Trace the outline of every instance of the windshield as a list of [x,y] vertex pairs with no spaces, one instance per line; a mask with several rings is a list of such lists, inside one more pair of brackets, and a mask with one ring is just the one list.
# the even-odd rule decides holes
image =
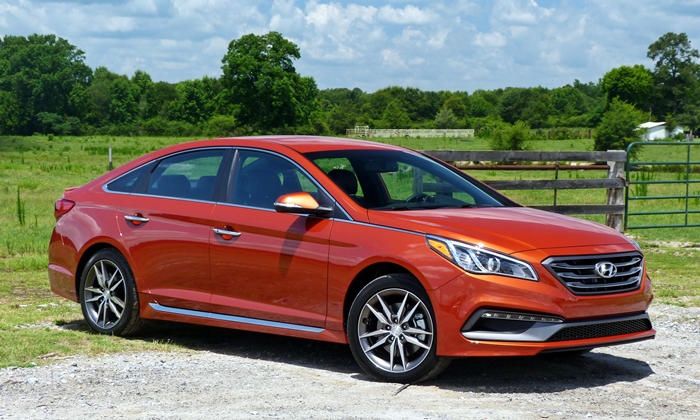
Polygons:
[[508,204],[510,201],[472,181],[465,175],[456,172],[422,155],[401,151],[373,150],[352,150],[348,151],[331,151],[310,153],[305,155],[320,168],[344,191],[360,205],[368,209],[379,210],[404,210],[454,207],[458,208],[479,207],[500,207]]

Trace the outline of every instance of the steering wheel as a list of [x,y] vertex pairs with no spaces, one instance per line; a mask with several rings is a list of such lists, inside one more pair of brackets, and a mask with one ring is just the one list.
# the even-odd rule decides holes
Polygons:
[[434,197],[424,193],[415,193],[417,194],[413,194],[404,200],[405,203],[416,203],[418,204],[424,202],[431,202],[435,201]]

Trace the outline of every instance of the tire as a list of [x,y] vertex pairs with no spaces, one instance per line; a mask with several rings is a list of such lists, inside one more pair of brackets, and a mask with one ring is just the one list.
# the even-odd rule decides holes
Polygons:
[[80,303],[83,315],[89,327],[97,333],[121,336],[126,336],[134,334],[142,327],[143,323],[140,317],[138,296],[133,275],[127,262],[121,253],[114,249],[102,249],[93,255],[85,266],[80,279]]
[[413,276],[406,274],[390,274],[377,278],[363,288],[353,301],[349,312],[347,328],[350,347],[355,360],[366,373],[381,381],[405,383],[416,383],[435,377],[445,369],[451,359],[436,357],[437,339],[435,317],[428,296]]

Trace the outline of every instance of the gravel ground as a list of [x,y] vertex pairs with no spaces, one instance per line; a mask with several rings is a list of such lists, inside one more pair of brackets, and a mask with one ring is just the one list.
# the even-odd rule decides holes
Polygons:
[[[405,386],[374,381],[359,370],[346,346],[228,330],[217,330],[217,339],[202,346],[192,342],[183,342],[187,349],[183,352],[118,354],[89,357],[81,355],[58,360],[51,365],[33,368],[9,368],[0,370],[0,419],[103,419],[124,418],[147,419],[258,418],[374,418],[439,419],[478,418],[492,419],[529,418],[575,419],[580,418],[700,418],[700,309],[655,305],[649,310],[658,333],[656,340],[595,350],[586,356],[567,358],[479,358],[455,360],[439,378],[424,384]],[[173,328],[170,339],[177,341],[177,331]]]

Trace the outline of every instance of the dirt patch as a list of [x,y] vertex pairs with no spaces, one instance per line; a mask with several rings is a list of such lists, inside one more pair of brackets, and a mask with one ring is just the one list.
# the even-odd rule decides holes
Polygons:
[[658,334],[656,340],[599,349],[585,356],[552,358],[476,358],[455,360],[440,377],[427,383],[408,386],[376,382],[360,371],[346,346],[219,329],[216,338],[200,343],[186,339],[179,341],[177,330],[148,333],[170,335],[169,339],[185,348],[183,352],[120,354],[97,357],[77,356],[59,360],[50,365],[36,368],[11,368],[0,370],[0,419],[110,419],[115,417],[144,419],[259,418],[374,418],[441,419],[484,418],[492,419],[531,418],[575,419],[590,418],[700,418],[700,309],[653,305],[650,312]]

